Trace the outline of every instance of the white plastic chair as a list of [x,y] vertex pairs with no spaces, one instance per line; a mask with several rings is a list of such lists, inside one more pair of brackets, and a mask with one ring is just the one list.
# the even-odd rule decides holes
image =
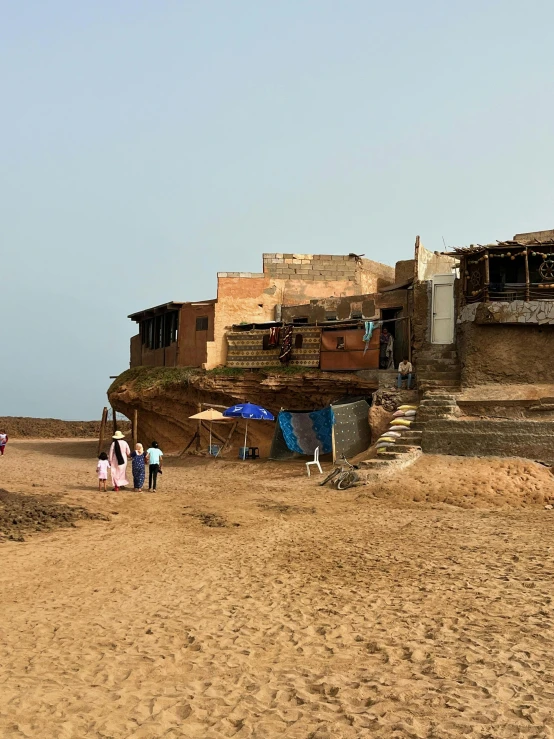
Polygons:
[[311,475],[310,468],[311,465],[316,465],[319,470],[320,473],[323,474],[323,471],[320,464],[319,459],[319,446],[315,449],[314,456],[314,460],[306,463],[306,465],[308,477]]

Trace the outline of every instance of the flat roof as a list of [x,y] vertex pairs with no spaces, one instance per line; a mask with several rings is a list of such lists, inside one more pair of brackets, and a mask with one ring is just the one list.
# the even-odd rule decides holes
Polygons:
[[184,305],[188,305],[200,307],[206,305],[212,305],[217,302],[217,299],[209,299],[211,300],[197,301],[172,301],[142,310],[129,315],[128,318],[136,322],[152,316],[161,314],[166,312],[178,310]]

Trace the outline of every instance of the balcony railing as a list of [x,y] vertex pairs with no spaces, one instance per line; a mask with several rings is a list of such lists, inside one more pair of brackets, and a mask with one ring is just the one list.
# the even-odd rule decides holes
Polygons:
[[465,294],[465,303],[486,302],[493,301],[512,302],[518,300],[526,301],[535,300],[554,300],[554,283],[490,283],[480,290]]

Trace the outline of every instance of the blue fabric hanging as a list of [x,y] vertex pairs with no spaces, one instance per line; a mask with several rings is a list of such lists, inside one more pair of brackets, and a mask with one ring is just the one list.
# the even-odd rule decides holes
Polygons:
[[364,356],[367,351],[373,334],[374,328],[374,321],[365,321],[365,333],[363,339],[365,343]]
[[278,419],[287,447],[292,451],[306,455],[313,455],[315,448],[319,446],[321,454],[331,453],[332,449],[332,430],[334,423],[334,416],[331,406],[322,410],[308,413],[298,413],[283,411],[279,413]]

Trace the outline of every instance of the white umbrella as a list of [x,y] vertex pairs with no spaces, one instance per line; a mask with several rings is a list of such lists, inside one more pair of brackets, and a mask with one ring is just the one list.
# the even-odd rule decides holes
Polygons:
[[212,408],[206,410],[193,415],[189,417],[190,419],[205,420],[209,421],[209,452],[211,455],[212,439],[212,424],[215,419],[216,421],[223,420],[228,420],[222,413]]

